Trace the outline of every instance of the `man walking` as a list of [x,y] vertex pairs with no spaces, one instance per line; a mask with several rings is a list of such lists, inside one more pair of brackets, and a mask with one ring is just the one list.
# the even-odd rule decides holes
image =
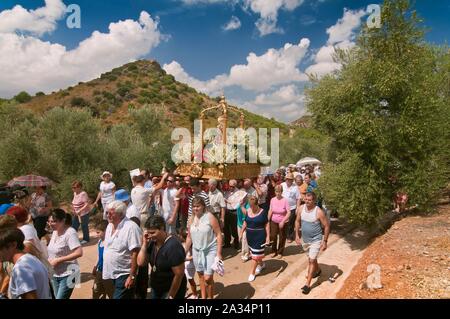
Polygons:
[[[305,204],[299,207],[297,211],[297,216],[295,222],[296,244],[302,244],[303,248],[308,254],[309,261],[306,284],[301,289],[304,294],[308,294],[311,289],[311,279],[320,276],[321,272],[317,260],[319,252],[327,250],[327,243],[330,231],[330,223],[323,210],[316,206],[316,196],[313,192],[308,192],[305,197]],[[300,239],[299,231],[301,231],[302,242]]]
[[106,230],[105,236],[104,247],[103,280],[112,279],[115,288],[114,292],[113,299],[132,299],[134,295],[134,288],[136,280],[137,268],[137,258],[141,245],[141,230],[136,223],[130,220],[126,216],[127,207],[123,202],[115,200],[108,205],[107,209],[109,225]]
[[226,206],[224,197],[222,193],[222,192],[217,189],[217,180],[215,179],[209,179],[208,183],[209,187],[209,197],[210,203],[214,211],[214,214],[218,220],[221,228],[222,230],[224,226],[225,214],[225,210]]
[[286,237],[287,237],[289,243],[291,243],[295,238],[294,232],[295,214],[297,207],[300,206],[300,194],[298,186],[293,183],[294,178],[292,173],[288,173],[285,178],[285,182],[281,184],[283,189],[282,196],[288,200],[289,208],[290,206],[291,214],[287,226],[287,233]]

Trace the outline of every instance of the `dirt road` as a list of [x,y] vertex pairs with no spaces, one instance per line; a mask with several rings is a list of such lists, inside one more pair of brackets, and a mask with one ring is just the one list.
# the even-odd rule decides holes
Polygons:
[[[282,259],[270,258],[269,249],[265,252],[269,255],[265,257],[266,267],[254,282],[249,283],[247,280],[250,268],[250,262],[243,263],[240,258],[240,254],[235,249],[224,249],[223,253],[226,273],[224,277],[215,276],[215,288],[216,298],[221,299],[274,298],[334,298],[348,275],[357,263],[369,241],[369,237],[366,233],[355,231],[353,227],[338,220],[332,220],[332,231],[330,235],[328,248],[319,258],[319,263],[323,274],[318,278],[313,280],[313,289],[307,297],[301,294],[300,287],[304,285],[304,278],[307,267],[307,257],[300,247],[294,243],[286,244],[285,255]],[[75,289],[72,295],[72,299],[91,299],[91,288],[94,280],[90,274],[97,258],[96,244],[97,240],[93,238],[89,244],[83,247],[84,255],[79,261],[81,269],[81,287]],[[333,275],[337,278],[335,283],[329,283],[328,278]]]

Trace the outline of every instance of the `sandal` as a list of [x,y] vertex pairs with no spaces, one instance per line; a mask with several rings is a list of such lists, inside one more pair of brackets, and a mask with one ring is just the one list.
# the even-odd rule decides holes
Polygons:
[[310,290],[311,292],[311,287],[310,287],[306,285],[301,288],[303,294],[309,294]]
[[321,274],[321,269],[319,269],[319,271],[314,274],[312,278],[316,278],[320,276]]

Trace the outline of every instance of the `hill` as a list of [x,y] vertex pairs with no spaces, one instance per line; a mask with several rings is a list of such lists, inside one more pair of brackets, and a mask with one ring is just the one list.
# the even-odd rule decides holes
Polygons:
[[300,118],[290,123],[290,126],[296,128],[300,127],[303,128],[311,128],[312,126],[312,117],[307,115],[305,115]]
[[[193,120],[198,118],[200,111],[204,108],[216,105],[219,100],[198,92],[187,85],[176,81],[173,76],[166,73],[156,61],[141,60],[129,63],[103,74],[98,78],[85,83],[81,82],[77,85],[46,95],[41,92],[36,94],[31,100],[22,104],[26,108],[38,113],[42,113],[55,107],[74,108],[86,108],[90,110],[94,117],[100,118],[106,126],[130,121],[128,110],[142,107],[144,105],[154,106],[156,112],[164,112],[164,117],[169,127],[186,127],[191,128]],[[287,125],[243,110],[246,117],[246,126],[271,128],[279,127],[283,132],[287,132]],[[238,126],[240,116],[236,113],[229,113],[229,120],[230,126]],[[216,117],[213,112],[206,120],[206,126],[216,126]]]

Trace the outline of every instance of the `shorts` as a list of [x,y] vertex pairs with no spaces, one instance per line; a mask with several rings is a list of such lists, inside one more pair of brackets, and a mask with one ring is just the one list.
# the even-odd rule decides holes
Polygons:
[[196,270],[193,262],[192,260],[190,261],[186,261],[185,264],[185,274],[187,279],[189,280],[194,279],[195,274]]
[[218,247],[214,246],[207,249],[209,250],[203,251],[199,251],[194,248],[193,249],[193,259],[195,268],[197,272],[203,273],[206,275],[211,275],[215,272],[212,269],[212,265],[214,264],[215,258],[217,255],[217,248]]
[[318,256],[320,251],[321,241],[317,241],[310,243],[306,243],[302,242],[302,246],[303,248],[308,254],[309,259],[315,260]]

